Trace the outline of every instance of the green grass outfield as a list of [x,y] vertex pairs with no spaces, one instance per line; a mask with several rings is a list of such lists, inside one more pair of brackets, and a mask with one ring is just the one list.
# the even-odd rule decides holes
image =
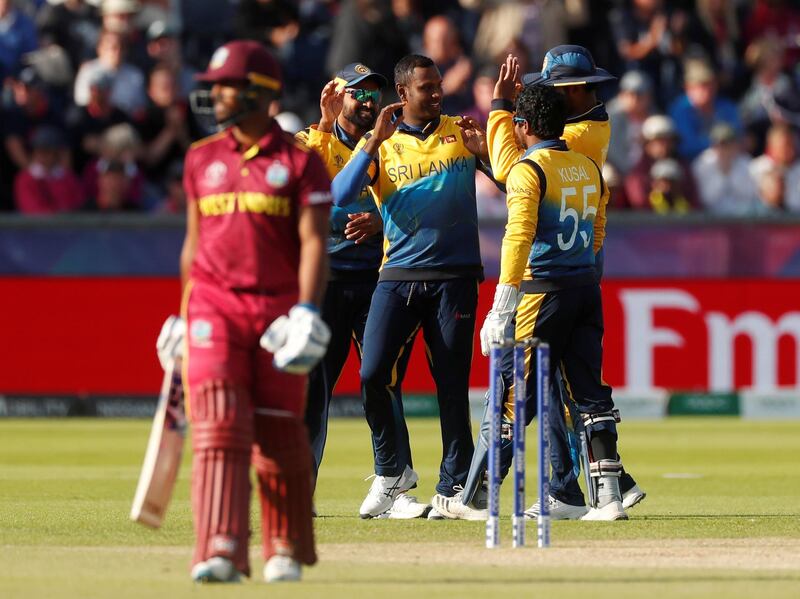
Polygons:
[[[307,571],[302,585],[266,586],[258,576],[238,587],[196,587],[189,582],[188,567],[192,537],[188,497],[188,459],[164,528],[155,532],[128,521],[128,513],[151,423],[143,421],[75,420],[0,420],[0,598],[57,597],[81,598],[186,597],[436,597],[565,597],[569,595],[629,597],[797,597],[800,586],[800,422],[761,422],[727,418],[673,418],[656,422],[624,422],[620,427],[622,457],[649,497],[632,511],[629,522],[606,523],[554,522],[551,549],[510,550],[510,520],[503,518],[503,549],[483,549],[483,522],[359,521],[356,511],[370,483],[363,480],[372,470],[366,423],[356,420],[333,420],[317,496],[320,563]],[[441,448],[436,420],[410,421],[416,468],[421,477],[418,495],[427,499],[433,491]],[[262,564],[257,547],[253,550],[253,570],[259,574]],[[506,487],[503,498],[504,515],[509,514],[510,496]],[[535,476],[529,476],[529,498],[535,489]],[[529,526],[528,536],[535,546],[535,526]]]

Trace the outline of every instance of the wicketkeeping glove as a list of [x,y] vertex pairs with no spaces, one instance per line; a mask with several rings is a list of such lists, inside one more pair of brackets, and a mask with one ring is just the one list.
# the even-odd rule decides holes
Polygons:
[[505,331],[515,315],[517,307],[522,295],[516,288],[510,285],[500,284],[496,287],[492,310],[488,313],[480,332],[481,350],[483,355],[488,357],[492,345],[500,344],[506,339]]
[[159,360],[163,369],[166,371],[170,362],[177,358],[182,357],[183,351],[183,343],[186,332],[186,323],[181,316],[170,315],[166,320],[163,325],[157,340],[156,347]]
[[331,336],[329,328],[321,318],[316,308],[307,304],[298,304],[291,309],[288,316],[281,316],[270,325],[260,340],[261,347],[274,354],[273,363],[277,369],[294,374],[305,374],[312,370],[324,355]]

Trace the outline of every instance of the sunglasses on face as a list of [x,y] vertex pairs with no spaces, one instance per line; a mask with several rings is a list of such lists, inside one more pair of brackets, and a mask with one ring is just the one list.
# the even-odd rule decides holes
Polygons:
[[360,103],[366,103],[371,100],[375,104],[379,103],[381,98],[381,92],[378,90],[371,90],[356,88],[347,88],[345,91],[355,100]]
[[519,125],[523,124],[527,122],[525,118],[519,116],[515,116],[511,119],[515,125]]

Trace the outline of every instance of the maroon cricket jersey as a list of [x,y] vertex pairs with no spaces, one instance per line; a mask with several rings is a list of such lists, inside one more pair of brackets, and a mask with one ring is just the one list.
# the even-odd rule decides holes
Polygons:
[[192,279],[209,283],[227,289],[276,295],[297,294],[300,247],[298,232],[298,214],[300,206],[317,206],[328,208],[331,203],[330,180],[323,163],[316,154],[298,143],[273,122],[269,132],[251,149],[241,149],[230,129],[195,143],[186,154],[183,184],[189,201],[197,203],[200,215],[198,243],[190,274]]

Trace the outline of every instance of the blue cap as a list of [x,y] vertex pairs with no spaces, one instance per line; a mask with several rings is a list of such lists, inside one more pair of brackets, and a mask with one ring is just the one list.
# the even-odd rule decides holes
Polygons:
[[597,67],[591,54],[585,47],[574,45],[561,45],[553,48],[547,52],[544,59],[541,72],[525,74],[522,79],[524,85],[541,84],[554,86],[588,84],[612,80],[617,78],[604,69]]
[[357,62],[348,64],[335,74],[335,79],[339,84],[345,87],[351,87],[369,78],[374,78],[381,89],[388,87],[388,81],[386,77],[372,70],[362,63]]

